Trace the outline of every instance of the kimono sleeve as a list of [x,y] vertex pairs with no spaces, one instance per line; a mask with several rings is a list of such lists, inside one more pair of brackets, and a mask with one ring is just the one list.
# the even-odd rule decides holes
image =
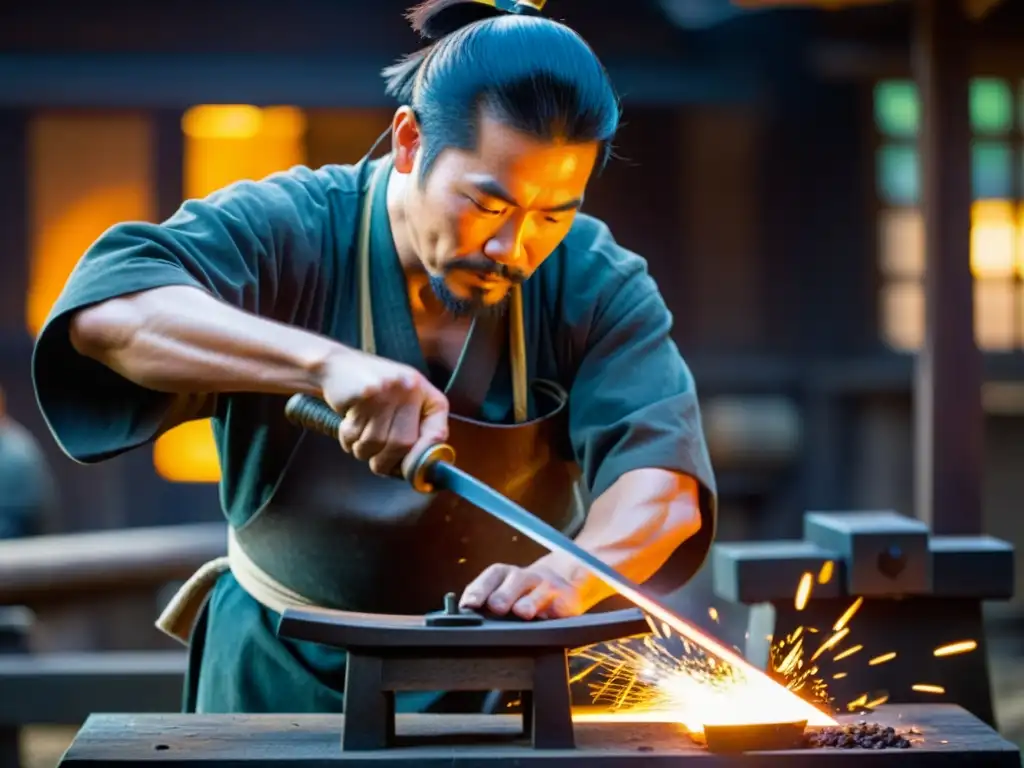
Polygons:
[[101,235],[77,263],[35,343],[31,370],[38,404],[56,441],[68,456],[81,463],[95,463],[149,442],[174,425],[211,414],[215,398],[199,393],[179,396],[145,389],[74,350],[69,338],[70,319],[76,311],[116,297],[165,286],[193,286],[243,310],[288,321],[319,259],[326,201],[313,171],[297,168],[259,181],[237,182],[206,198],[186,201],[173,216],[161,224],[133,222],[116,225]]
[[591,284],[604,284],[590,294],[593,315],[582,356],[570,392],[570,435],[592,499],[596,499],[625,474],[633,470],[651,468],[673,471],[693,477],[699,484],[701,530],[679,549],[649,584],[657,593],[668,593],[689,581],[707,557],[714,534],[717,509],[716,484],[704,435],[694,378],[671,337],[672,316],[638,256],[625,275],[611,270]]

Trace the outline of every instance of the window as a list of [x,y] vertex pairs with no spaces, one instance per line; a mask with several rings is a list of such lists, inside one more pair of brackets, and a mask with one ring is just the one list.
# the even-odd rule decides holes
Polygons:
[[[306,162],[306,119],[303,111],[288,106],[260,108],[248,105],[199,105],[187,111],[181,120],[184,139],[184,195],[189,199],[202,197],[233,182],[244,179],[258,179],[275,172]],[[166,433],[156,441],[153,451],[154,466],[161,476],[173,482],[219,482],[220,468],[210,421],[204,420],[184,424]]]
[[150,121],[144,113],[93,111],[41,111],[32,116],[28,128],[28,174],[30,214],[30,258],[28,294],[26,298],[26,325],[33,335],[38,333],[76,263],[96,238],[112,225],[125,220],[152,220],[155,215],[151,174],[152,136]]
[[[1021,199],[1024,182],[1024,130],[1024,82],[1016,95],[1010,81],[981,77],[970,82],[971,153],[973,197],[970,254],[974,282],[976,339],[981,349],[1003,351],[1024,348],[1024,204]],[[880,138],[876,158],[876,188],[880,206],[878,221],[879,267],[883,283],[879,304],[882,335],[887,345],[899,351],[914,351],[922,345],[924,329],[924,239],[920,203],[920,173],[917,140],[922,115],[916,85],[911,81],[894,80],[877,83],[874,94],[874,121]]]

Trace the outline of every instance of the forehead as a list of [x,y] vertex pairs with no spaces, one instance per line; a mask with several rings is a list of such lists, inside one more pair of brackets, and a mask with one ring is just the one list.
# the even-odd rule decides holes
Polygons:
[[515,194],[532,197],[546,191],[574,195],[581,195],[595,166],[599,150],[598,142],[574,143],[538,139],[513,129],[487,114],[481,116],[476,150],[471,161],[472,172],[492,175]]

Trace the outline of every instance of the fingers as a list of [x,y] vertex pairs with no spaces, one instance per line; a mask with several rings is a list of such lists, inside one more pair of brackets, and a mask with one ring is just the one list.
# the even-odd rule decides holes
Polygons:
[[521,618],[527,620],[538,618],[551,618],[549,611],[553,605],[558,593],[549,583],[543,581],[513,603],[512,612]]
[[506,577],[513,567],[505,564],[495,564],[484,570],[464,591],[460,601],[460,608],[477,609],[483,608],[490,596],[504,581]]
[[497,615],[505,615],[510,611],[525,619],[532,619],[552,602],[554,596],[546,594],[553,591],[541,575],[533,571],[503,564],[496,564],[487,569],[467,587],[460,602],[461,607],[472,609],[484,608]]
[[372,389],[367,390],[345,410],[338,436],[342,449],[359,460],[368,462],[373,473],[386,476],[394,474],[400,464],[413,462],[429,447],[448,438],[448,400],[422,376],[413,369],[388,379]]
[[369,459],[369,467],[376,475],[389,476],[394,473],[415,443],[419,434],[420,420],[420,409],[417,403],[407,403],[394,412],[387,437],[378,452]]
[[[505,615],[519,602],[543,584],[543,578],[538,574],[529,570],[514,568],[508,573],[500,586],[495,589],[487,601],[487,607],[493,612],[499,615]],[[527,610],[531,607],[528,600],[524,605]],[[532,614],[522,618],[533,618]]]
[[460,601],[460,607],[467,609],[485,609],[497,615],[506,615],[510,612],[523,620],[546,619],[579,614],[582,610],[578,595],[568,583],[535,564],[530,567],[522,568],[505,564],[495,564],[486,569],[466,588]]
[[344,413],[338,435],[341,447],[347,453],[351,454],[355,443],[359,440],[366,425],[368,414],[365,410],[355,406],[350,408]]

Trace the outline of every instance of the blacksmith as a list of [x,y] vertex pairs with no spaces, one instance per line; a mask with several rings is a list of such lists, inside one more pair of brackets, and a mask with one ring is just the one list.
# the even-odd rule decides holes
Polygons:
[[[459,465],[564,532],[630,578],[662,591],[684,584],[702,564],[714,532],[715,492],[692,377],[670,335],[672,319],[643,259],[617,244],[605,224],[580,212],[588,184],[608,159],[619,121],[618,99],[598,58],[574,30],[540,15],[537,2],[500,6],[493,0],[433,0],[415,8],[410,19],[429,45],[384,71],[387,90],[400,104],[385,135],[391,151],[353,166],[298,167],[189,201],[163,224],[125,222],[105,232],[80,259],[37,342],[33,371],[39,403],[56,440],[76,462],[95,463],[147,444],[181,422],[212,416],[222,469],[220,497],[230,530],[229,557],[198,572],[161,618],[161,627],[190,644],[189,712],[328,712],[341,710],[345,655],[327,647],[275,638],[276,619],[286,606],[311,604],[360,612],[422,614],[439,609],[445,592],[458,592],[462,606],[530,619],[568,616],[589,610],[609,596],[607,588],[569,558],[550,554],[449,494],[421,495],[393,475],[408,457],[441,440],[453,444]],[[344,415],[339,442],[302,432],[285,419],[283,405],[294,392],[317,396]],[[399,708],[430,706],[422,697]]]

